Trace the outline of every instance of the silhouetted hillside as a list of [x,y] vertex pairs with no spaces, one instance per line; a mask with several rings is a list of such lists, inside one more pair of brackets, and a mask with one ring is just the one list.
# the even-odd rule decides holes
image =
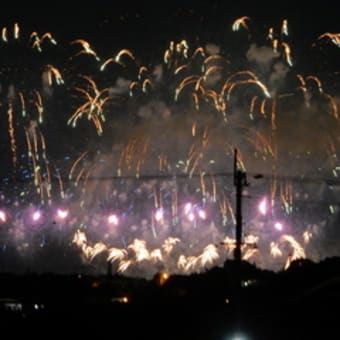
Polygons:
[[115,335],[122,334],[126,340],[138,336],[147,339],[233,339],[227,335],[238,330],[246,333],[250,339],[309,339],[320,338],[337,331],[336,311],[340,302],[340,258],[329,258],[317,264],[307,260],[294,261],[288,270],[277,273],[258,269],[253,265],[243,261],[240,267],[233,261],[227,261],[223,268],[214,268],[205,273],[187,276],[179,275],[168,276],[165,272],[158,273],[152,280],[139,279],[113,275],[98,277],[75,275],[67,276],[50,274],[38,275],[22,275],[2,274],[0,282],[1,294],[1,316],[8,329],[14,332],[18,330],[17,325],[30,332],[36,333],[42,322],[61,336],[67,327],[71,333],[82,335],[106,334],[109,329]]

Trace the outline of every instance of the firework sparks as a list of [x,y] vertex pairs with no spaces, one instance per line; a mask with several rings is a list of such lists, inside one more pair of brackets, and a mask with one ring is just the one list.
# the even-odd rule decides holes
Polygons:
[[[101,59],[88,41],[83,39],[72,40],[71,44],[80,49],[74,56],[65,56],[66,70],[42,59],[46,50],[45,44],[58,48],[59,44],[51,33],[30,33],[27,45],[39,64],[39,82],[26,82],[26,68],[9,60],[3,63],[2,106],[7,113],[4,130],[11,160],[11,170],[3,182],[1,193],[0,223],[11,225],[17,249],[40,249],[45,247],[48,230],[45,226],[54,215],[68,238],[66,244],[70,243],[78,249],[85,264],[98,264],[103,259],[113,265],[118,273],[152,275],[163,267],[162,285],[166,282],[170,274],[200,272],[210,267],[222,265],[225,259],[233,257],[235,216],[233,204],[235,196],[231,172],[234,147],[240,150],[239,167],[245,171],[264,173],[267,180],[260,186],[247,188],[245,236],[242,245],[243,259],[254,261],[264,267],[277,263],[279,268],[288,268],[292,261],[307,257],[319,235],[334,225],[340,209],[337,200],[337,185],[328,185],[327,179],[339,177],[339,91],[328,85],[325,75],[297,71],[289,39],[288,20],[284,19],[280,28],[272,27],[264,33],[266,44],[258,47],[252,40],[243,58],[244,66],[236,66],[230,53],[217,46],[192,46],[189,40],[171,40],[165,52],[160,51],[159,60],[140,64],[142,58],[125,48],[107,59]],[[19,25],[3,27],[1,33],[3,47],[10,49],[13,42],[20,45],[25,33]],[[232,32],[244,30],[252,34],[250,17],[245,16],[233,21]],[[330,41],[339,48],[339,34],[326,32],[315,41]],[[83,67],[80,55],[89,55],[94,68]],[[97,134],[88,133],[82,117],[91,121]],[[68,133],[57,133],[63,123]],[[12,185],[11,176],[23,182]],[[24,230],[23,225],[35,225],[30,229]],[[318,181],[322,190],[314,190]],[[39,237],[30,237],[34,231]],[[311,232],[310,225],[317,226]]]

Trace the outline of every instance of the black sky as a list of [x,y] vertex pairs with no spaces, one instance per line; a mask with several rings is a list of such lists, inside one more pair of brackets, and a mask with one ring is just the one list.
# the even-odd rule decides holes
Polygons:
[[184,35],[191,30],[198,34],[213,35],[230,28],[232,21],[241,16],[246,15],[263,24],[273,25],[284,18],[288,18],[292,25],[299,28],[299,33],[308,35],[312,31],[321,34],[326,30],[335,32],[340,30],[335,2],[327,1],[306,3],[281,1],[262,2],[257,1],[191,0],[187,1],[172,0],[159,2],[149,1],[104,1],[86,2],[86,4],[73,3],[51,2],[43,6],[31,2],[24,5],[12,4],[6,4],[6,8],[0,12],[0,21],[4,27],[15,20],[34,29],[57,32],[61,35],[73,38],[82,35],[89,37],[102,36],[105,41],[108,36],[112,39],[126,39],[132,36],[135,39],[158,39],[170,33]]

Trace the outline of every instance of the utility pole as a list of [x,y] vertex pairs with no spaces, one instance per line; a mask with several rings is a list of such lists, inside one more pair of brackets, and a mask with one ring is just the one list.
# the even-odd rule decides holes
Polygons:
[[243,170],[239,169],[238,164],[237,149],[235,149],[234,154],[234,185],[236,188],[236,242],[236,246],[234,252],[234,257],[235,261],[239,264],[241,263],[242,255],[241,251],[242,241],[242,201],[243,187],[248,185],[246,173]]

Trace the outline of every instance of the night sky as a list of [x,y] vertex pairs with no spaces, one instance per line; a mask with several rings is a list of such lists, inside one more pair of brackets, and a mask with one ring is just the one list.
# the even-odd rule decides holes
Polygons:
[[224,26],[227,31],[234,19],[246,15],[265,25],[273,25],[276,21],[286,17],[297,28],[295,33],[308,34],[322,34],[325,29],[329,31],[337,31],[338,25],[336,10],[332,1],[313,1],[307,5],[297,2],[283,1],[279,2],[243,1],[233,2],[217,0],[209,1],[174,1],[163,2],[158,5],[150,1],[130,2],[97,1],[95,5],[90,3],[82,5],[76,5],[68,6],[63,3],[52,2],[45,6],[38,5],[31,1],[29,8],[18,6],[13,3],[7,3],[5,10],[1,11],[0,18],[4,26],[18,20],[23,25],[32,25],[34,29],[50,30],[71,38],[80,35],[90,36],[89,34],[100,36],[107,31],[113,41],[122,37],[134,34],[136,38],[150,36],[160,39],[163,34],[189,34],[194,32],[198,35],[205,34],[211,34],[210,38],[221,34]]

